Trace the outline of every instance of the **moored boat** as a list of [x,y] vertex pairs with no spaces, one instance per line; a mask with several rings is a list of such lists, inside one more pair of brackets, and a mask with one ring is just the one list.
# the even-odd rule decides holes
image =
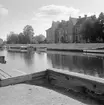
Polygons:
[[28,48],[25,46],[21,46],[20,48],[20,52],[24,52],[22,53],[28,52]]
[[85,53],[97,53],[104,54],[104,49],[86,49],[82,51]]
[[10,47],[10,46],[6,49],[10,52],[20,52],[20,47]]
[[11,52],[20,52],[25,53],[29,52],[34,51],[34,48],[30,46],[22,46],[18,47],[8,47],[8,51]]

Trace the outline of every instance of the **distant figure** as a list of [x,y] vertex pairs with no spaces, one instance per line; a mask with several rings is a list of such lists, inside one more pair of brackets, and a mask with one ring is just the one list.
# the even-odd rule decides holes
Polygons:
[[0,63],[6,64],[4,63],[6,63],[5,58],[5,56],[0,56]]

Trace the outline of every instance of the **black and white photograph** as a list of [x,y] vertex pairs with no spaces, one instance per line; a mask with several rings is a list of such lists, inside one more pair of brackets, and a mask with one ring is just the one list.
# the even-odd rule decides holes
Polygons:
[[104,0],[0,0],[0,105],[104,105]]

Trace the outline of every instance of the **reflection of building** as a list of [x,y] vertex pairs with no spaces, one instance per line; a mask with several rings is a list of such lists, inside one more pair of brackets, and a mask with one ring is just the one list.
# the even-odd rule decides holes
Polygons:
[[47,42],[51,43],[55,43],[55,31],[59,23],[60,22],[54,22],[53,20],[52,24],[51,28],[50,28],[46,30]]
[[72,72],[82,73],[85,74],[94,76],[96,75],[100,77],[104,77],[104,72],[103,70],[104,66],[103,62],[104,62],[102,59],[97,59],[99,58],[93,57],[82,56],[70,55],[69,53],[69,55],[53,54],[47,54],[48,59],[52,61],[51,62],[54,69],[55,68],[64,70],[66,69]]
[[24,59],[27,65],[31,66],[33,63],[33,59],[34,53],[25,53],[24,55]]
[[54,54],[47,54],[48,59],[50,59],[52,63],[53,68],[61,69],[65,70],[63,69],[67,69],[72,70],[73,66],[74,68],[73,61],[73,57],[71,56],[66,55]]

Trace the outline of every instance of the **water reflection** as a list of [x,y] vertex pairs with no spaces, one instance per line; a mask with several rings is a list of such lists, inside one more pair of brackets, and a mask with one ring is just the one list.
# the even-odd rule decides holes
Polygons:
[[45,53],[39,53],[35,52],[27,53],[23,53],[9,52],[6,51],[5,55],[7,59],[7,63],[3,69],[7,69],[7,68],[11,70],[11,69],[15,70],[14,69],[22,71],[28,73],[33,73],[39,71],[41,71],[47,69],[48,66],[46,65],[48,65],[47,60],[47,54]]
[[34,62],[34,58],[33,60],[34,56],[34,53],[25,53],[24,56],[25,63],[29,66],[31,66]]
[[55,54],[49,53],[47,55],[48,59],[50,59],[52,63],[53,68],[62,69],[64,70],[67,69],[70,71],[74,72],[83,73],[89,75],[98,76],[103,78],[104,76],[104,69],[103,71],[104,67],[104,58],[102,57],[95,57],[81,56],[82,55],[78,56],[77,57],[76,53],[73,53],[73,55],[69,53],[70,54],[66,54],[68,55],[53,53]]
[[85,74],[99,77],[104,78],[104,57],[102,56],[93,56],[85,55],[81,53],[61,52],[52,52],[52,51],[45,53],[41,52],[27,53],[23,53],[7,52],[5,49],[4,51],[0,51],[0,55],[5,56],[6,58],[7,63],[4,65],[0,64],[0,68],[4,70],[5,70],[6,68],[9,73],[8,68],[10,70],[14,70],[14,69],[22,71],[28,73],[32,73],[37,71],[41,71],[46,69],[49,68],[55,68],[59,69],[66,70],[66,69],[72,72],[76,72]]

